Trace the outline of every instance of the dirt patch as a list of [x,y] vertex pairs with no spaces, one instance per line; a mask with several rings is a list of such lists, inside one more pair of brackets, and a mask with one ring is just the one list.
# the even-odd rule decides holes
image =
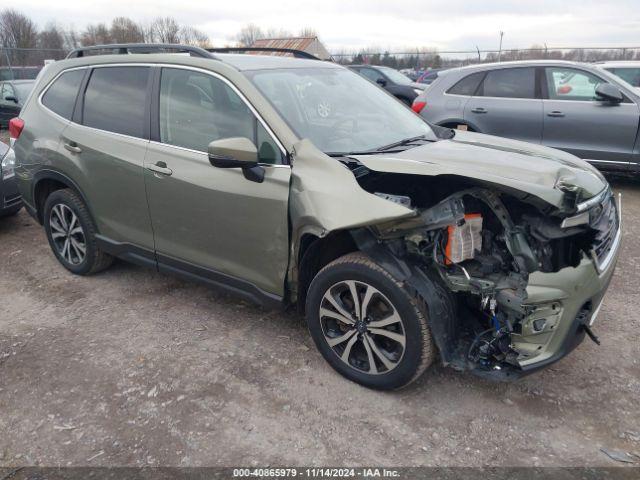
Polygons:
[[622,255],[608,295],[595,328],[603,346],[586,341],[568,357],[548,369],[513,384],[497,384],[439,367],[431,368],[415,385],[396,393],[378,393],[358,386],[335,374],[316,351],[301,319],[292,314],[262,310],[210,289],[120,262],[102,274],[87,278],[73,276],[59,266],[50,251],[42,229],[23,211],[16,217],[0,221],[0,432],[0,465],[265,465],[385,465],[389,466],[568,465],[618,465],[599,450],[603,448],[640,453],[640,315],[640,185],[619,181],[615,188],[624,193],[625,234]]

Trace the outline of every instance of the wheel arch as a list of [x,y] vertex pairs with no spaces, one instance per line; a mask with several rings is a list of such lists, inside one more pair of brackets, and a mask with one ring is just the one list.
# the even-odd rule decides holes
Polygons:
[[66,175],[56,170],[45,169],[38,171],[34,177],[32,196],[36,213],[36,217],[39,223],[43,225],[44,219],[44,205],[48,196],[55,191],[67,188],[71,189],[80,196],[91,216],[92,220],[94,219],[90,206],[84,194],[75,182]]
[[355,241],[348,231],[342,230],[340,231],[332,232],[325,236],[321,237],[313,233],[306,233],[302,235],[299,241],[297,260],[297,287],[296,298],[297,308],[300,313],[304,314],[307,292],[312,281],[316,274],[325,266],[334,260],[344,255],[358,250]]

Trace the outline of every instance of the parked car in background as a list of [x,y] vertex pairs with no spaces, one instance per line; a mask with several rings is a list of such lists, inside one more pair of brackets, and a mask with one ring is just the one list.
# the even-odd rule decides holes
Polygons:
[[424,72],[417,78],[416,82],[422,84],[429,85],[438,78],[438,75],[446,69],[431,69]]
[[19,115],[21,109],[35,83],[35,80],[10,80],[0,82],[0,128],[8,128],[8,124],[10,119]]
[[[195,46],[169,46],[195,55],[130,53],[128,46],[106,47],[123,55],[82,55],[98,49],[89,47],[74,52],[78,57],[50,64],[19,117],[12,119],[10,129],[16,156],[16,176],[28,212],[42,224],[54,255],[65,269],[82,276],[108,268],[114,256],[224,288],[267,306],[296,306],[305,314],[312,339],[328,363],[345,377],[374,389],[396,389],[413,381],[438,358],[445,364],[496,379],[513,379],[548,366],[575,348],[590,332],[615,267],[621,236],[619,209],[606,181],[594,167],[567,153],[533,144],[431,126],[371,82],[333,62],[272,56],[212,54]],[[146,44],[135,49],[167,48]]]
[[619,77],[634,87],[640,87],[640,61],[611,61],[599,63],[597,65]]
[[14,151],[6,144],[0,141],[0,217],[4,217],[14,215],[22,208],[22,202],[15,179],[15,156]]
[[407,76],[392,68],[384,66],[364,65],[353,65],[348,67],[370,80],[374,82],[408,105],[411,106],[414,99],[425,89],[425,85],[414,82]]
[[600,169],[629,172],[639,170],[640,162],[638,139],[640,93],[613,74],[594,65],[562,61],[522,61],[470,66],[446,71],[422,94],[414,101],[413,109],[433,124],[510,138],[562,149],[592,163]]

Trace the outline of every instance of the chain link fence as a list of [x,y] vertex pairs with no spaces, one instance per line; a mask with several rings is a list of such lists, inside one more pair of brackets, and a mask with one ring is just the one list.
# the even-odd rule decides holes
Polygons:
[[[350,64],[363,63],[377,65],[384,65],[399,69],[407,69],[422,70],[430,68],[449,68],[480,63],[520,60],[547,59],[558,59],[585,62],[594,62],[616,60],[640,60],[640,47],[597,47],[557,48],[540,47],[536,48],[493,50],[452,50],[418,49],[414,51],[386,52],[367,51],[351,52],[336,52],[331,55],[335,61],[342,64]],[[0,47],[0,80],[15,79],[34,79],[46,62],[64,59],[68,53],[66,49],[10,48]]]
[[451,50],[419,49],[412,51],[390,52],[361,51],[357,52],[338,52],[331,54],[335,61],[342,64],[357,64],[362,63],[388,66],[400,69],[450,68],[474,64],[505,61],[550,59],[586,62],[595,62],[617,60],[640,60],[640,47],[589,47],[561,48],[535,47],[522,49],[484,50]]
[[47,61],[63,60],[69,51],[62,49],[17,48],[10,48],[0,47],[0,80],[34,79]]

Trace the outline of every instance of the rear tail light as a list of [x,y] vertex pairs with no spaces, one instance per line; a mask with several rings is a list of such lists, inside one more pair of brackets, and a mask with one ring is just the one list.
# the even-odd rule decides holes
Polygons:
[[424,101],[414,101],[412,105],[412,110],[417,113],[419,114],[424,108],[426,106],[426,102]]
[[23,120],[17,117],[14,117],[9,122],[9,130],[10,138],[14,141],[18,139],[23,130],[25,124]]

